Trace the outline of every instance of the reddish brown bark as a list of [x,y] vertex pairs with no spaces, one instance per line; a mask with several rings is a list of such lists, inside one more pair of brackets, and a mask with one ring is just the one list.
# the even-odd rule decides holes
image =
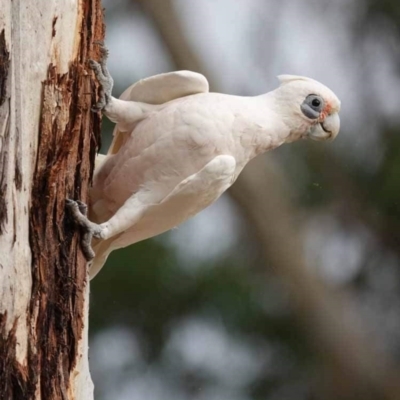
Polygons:
[[[18,320],[12,322],[14,327],[9,333],[5,329],[7,314],[0,315],[0,399],[26,400],[36,398],[39,383],[40,399],[45,400],[72,399],[70,391],[71,373],[79,357],[78,344],[83,332],[84,289],[87,283],[86,262],[80,250],[77,231],[65,212],[65,199],[69,197],[86,201],[89,183],[93,172],[95,156],[100,144],[100,115],[92,112],[91,108],[96,102],[96,81],[88,65],[88,59],[99,59],[98,46],[94,43],[104,38],[103,13],[99,0],[82,1],[82,24],[77,58],[71,63],[68,74],[58,74],[57,65],[49,65],[47,79],[43,84],[41,120],[39,130],[39,144],[32,190],[30,216],[30,239],[32,255],[32,290],[30,306],[27,316],[29,326],[27,367],[23,367],[17,362],[15,354],[16,343],[15,330]],[[53,37],[55,27],[53,22]]]
[[[5,33],[3,29],[0,33],[0,108],[0,121],[3,121],[0,125],[8,123],[9,107],[10,107],[9,102],[9,72],[10,56],[5,39]],[[7,218],[4,192],[6,183],[5,178],[5,166],[7,162],[6,158],[8,157],[7,147],[9,136],[9,128],[6,127],[4,135],[2,139],[3,143],[0,152],[0,226],[0,234],[2,233],[4,224]]]

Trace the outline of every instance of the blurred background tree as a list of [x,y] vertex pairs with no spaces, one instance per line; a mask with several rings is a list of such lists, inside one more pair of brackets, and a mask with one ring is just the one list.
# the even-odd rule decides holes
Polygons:
[[[109,67],[115,81],[114,95],[118,95],[131,83],[146,76],[178,69],[189,69],[204,73],[211,82],[211,90],[241,95],[256,95],[277,87],[277,74],[287,73],[311,76],[331,87],[342,101],[342,132],[333,144],[302,142],[283,147],[255,160],[246,168],[227,196],[176,230],[113,253],[99,276],[92,283],[91,324],[91,365],[97,400],[175,399],[217,400],[400,399],[400,184],[400,131],[399,102],[400,4],[394,0],[341,0],[334,2],[326,0],[237,0],[105,0],[107,32],[106,43],[110,50]],[[111,139],[112,125],[104,119],[104,153]]]

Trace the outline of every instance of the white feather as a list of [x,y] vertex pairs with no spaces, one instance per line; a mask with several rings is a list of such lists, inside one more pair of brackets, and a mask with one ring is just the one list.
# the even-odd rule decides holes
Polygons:
[[[244,97],[208,92],[208,83],[202,75],[187,71],[159,75],[140,81],[126,90],[119,100],[113,98],[104,111],[117,122],[114,141],[107,156],[96,170],[90,197],[90,218],[101,226],[103,240],[94,241],[95,258],[91,268],[91,277],[99,271],[111,251],[159,234],[176,226],[212,203],[231,185],[249,160],[259,154],[291,141],[307,136],[311,127],[317,122],[309,120],[300,112],[300,104],[308,94],[320,94],[332,107],[332,112],[337,112],[341,104],[336,96],[325,86],[309,78],[286,75],[280,76],[281,86],[272,92],[254,97]],[[326,137],[326,133],[318,131],[318,139]]]

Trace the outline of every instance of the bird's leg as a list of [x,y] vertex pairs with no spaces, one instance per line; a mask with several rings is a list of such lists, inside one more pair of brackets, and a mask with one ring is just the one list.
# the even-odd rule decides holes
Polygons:
[[[91,261],[94,258],[95,254],[91,247],[91,242],[93,237],[93,233],[92,232],[87,230],[83,230],[81,238],[81,243],[82,251],[87,261]],[[85,217],[87,217],[87,214],[88,208],[86,204],[78,200],[76,202],[78,206],[79,212]]]
[[66,200],[66,207],[68,208],[75,223],[80,226],[84,232],[84,236],[81,241],[83,252],[92,258],[94,253],[90,245],[90,241],[93,237],[105,240],[117,235],[127,230],[136,224],[144,214],[148,207],[148,205],[142,203],[137,195],[133,195],[125,201],[125,202],[115,213],[109,220],[101,224],[97,224],[90,221],[81,211],[85,212],[85,204],[69,199]]
[[103,42],[96,42],[100,47],[101,56],[100,63],[94,60],[90,60],[89,64],[91,68],[94,72],[100,84],[100,98],[97,104],[95,105],[94,110],[97,111],[105,109],[108,104],[110,103],[112,96],[113,80],[110,74],[106,65],[109,53]]
[[90,59],[90,67],[94,72],[100,85],[99,100],[93,109],[93,111],[103,111],[106,116],[112,121],[119,124],[119,129],[123,131],[129,131],[135,123],[144,118],[148,113],[158,109],[161,106],[132,101],[128,101],[116,98],[112,96],[113,80],[106,65],[109,53],[103,42],[96,42],[100,46],[101,54],[101,58],[99,62]]
[[91,246],[91,241],[93,237],[102,238],[102,232],[104,229],[101,225],[91,222],[87,217],[87,206],[83,202],[66,199],[66,207],[68,208],[75,223],[80,226],[83,232],[81,240],[81,244],[82,250],[87,261],[91,261],[94,257],[95,254]]
[[76,201],[76,202],[78,206],[79,210],[82,215],[87,216],[88,206],[83,202],[79,200]]

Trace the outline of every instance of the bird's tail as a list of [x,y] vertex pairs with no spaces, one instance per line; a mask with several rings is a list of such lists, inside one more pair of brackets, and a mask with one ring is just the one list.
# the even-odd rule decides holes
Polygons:
[[90,279],[93,279],[101,269],[105,263],[109,255],[113,249],[112,246],[113,238],[106,240],[102,240],[92,243],[94,252],[95,252],[95,256],[91,263],[89,273]]

